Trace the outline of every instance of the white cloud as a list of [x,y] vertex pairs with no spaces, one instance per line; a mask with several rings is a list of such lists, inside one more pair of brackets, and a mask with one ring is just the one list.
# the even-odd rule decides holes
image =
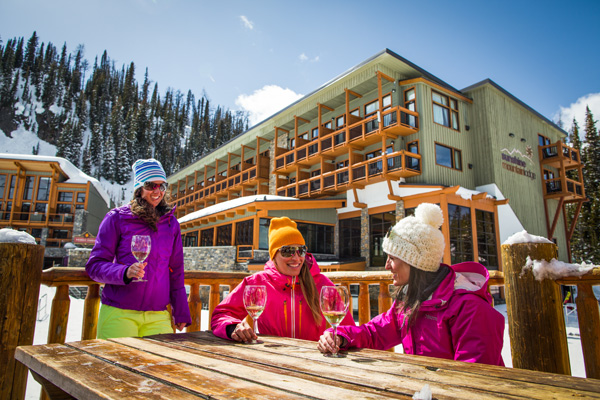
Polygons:
[[241,18],[240,19],[243,23],[245,27],[251,30],[254,29],[254,23],[247,18],[247,17],[243,15],[239,17]]
[[571,128],[574,117],[578,124],[581,138],[584,139],[584,130],[586,107],[589,107],[595,120],[600,120],[600,93],[592,93],[581,97],[575,102],[566,107],[560,106],[559,110],[554,117],[554,121],[558,121],[559,117],[562,121],[564,129],[568,132]]
[[235,102],[240,108],[249,113],[249,121],[251,126],[269,117],[287,106],[303,96],[296,93],[290,89],[285,89],[276,85],[267,85],[249,95],[243,94],[237,97]]
[[318,62],[319,60],[319,56],[316,56],[312,59],[310,59],[305,53],[301,53],[299,56],[300,61],[305,62]]

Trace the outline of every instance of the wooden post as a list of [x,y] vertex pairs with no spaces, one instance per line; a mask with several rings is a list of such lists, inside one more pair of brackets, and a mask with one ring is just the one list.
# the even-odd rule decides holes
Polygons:
[[577,286],[578,290],[576,299],[577,311],[579,323],[581,342],[586,373],[586,378],[600,379],[600,337],[596,328],[600,325],[600,314],[598,310],[599,305],[593,293],[592,285],[588,283],[579,283]]
[[20,243],[0,243],[0,399],[24,399],[27,380],[27,368],[13,358],[17,346],[33,344],[41,276],[43,265],[44,247],[40,245]]
[[57,286],[55,295],[52,303],[47,340],[47,344],[58,343],[65,343],[69,312],[70,307],[69,288],[69,284],[61,284]]
[[370,305],[369,288],[369,284],[365,282],[360,282],[359,287],[360,287],[359,292],[359,325],[367,323],[370,319]]
[[99,292],[100,286],[99,284],[93,284],[88,287],[88,291],[84,303],[84,317],[82,323],[82,340],[96,339],[97,333],[98,316],[100,304],[100,296]]
[[557,246],[552,243],[521,243],[510,245],[502,245],[502,257],[504,270],[507,310],[513,367],[525,369],[571,375],[565,326],[560,288],[553,280],[546,279],[539,281],[535,279],[531,270],[522,271],[527,261],[528,256],[533,260],[550,260],[557,257]]
[[201,318],[202,302],[199,291],[200,287],[199,283],[195,282],[190,285],[190,291],[188,301],[192,322],[191,325],[186,328],[186,332],[193,332],[201,330]]

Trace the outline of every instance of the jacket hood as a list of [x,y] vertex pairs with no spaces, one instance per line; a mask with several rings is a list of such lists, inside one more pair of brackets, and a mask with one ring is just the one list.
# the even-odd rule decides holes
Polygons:
[[[264,270],[267,275],[275,282],[279,284],[284,285],[290,281],[292,277],[281,274],[277,269],[273,260],[269,260],[265,265]],[[311,253],[307,253],[305,257],[305,262],[310,268],[310,272],[314,279],[320,273],[320,269],[314,257]]]
[[489,271],[482,265],[475,262],[465,262],[449,266],[450,272],[435,291],[430,299],[423,302],[421,307],[424,309],[431,307],[439,309],[445,307],[453,293],[459,294],[466,293],[474,294],[480,297],[490,304],[493,304],[491,295],[488,290]]

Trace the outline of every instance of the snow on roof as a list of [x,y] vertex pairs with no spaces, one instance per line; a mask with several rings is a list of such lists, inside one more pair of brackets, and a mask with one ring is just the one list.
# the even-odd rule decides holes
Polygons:
[[508,244],[508,245],[524,243],[554,243],[547,238],[539,236],[531,235],[524,230],[514,234],[507,239],[503,244]]
[[296,201],[299,199],[272,195],[255,195],[253,196],[246,196],[213,205],[186,215],[178,219],[179,223],[183,223],[214,214],[257,201]]
[[26,232],[18,231],[8,228],[0,229],[0,242],[17,243],[23,243],[36,244],[35,238]]
[[[473,196],[481,193],[483,192],[472,190],[467,189],[461,186],[457,191],[456,194],[466,200],[471,200]],[[494,197],[488,194],[487,194],[486,198],[491,198],[493,199]]]
[[550,262],[543,260],[532,260],[528,255],[526,264],[523,269],[524,270],[531,269],[535,278],[540,281],[544,279],[557,279],[570,276],[580,276],[599,266],[591,264],[587,264],[584,262],[581,264],[572,264],[559,261],[553,258]]
[[109,208],[110,208],[110,199],[108,194],[98,180],[86,174],[73,165],[70,161],[60,157],[35,155],[20,154],[0,153],[0,158],[11,159],[15,159],[35,161],[58,162],[62,170],[66,173],[69,178],[64,182],[69,183],[81,183],[85,184],[89,181],[94,186]]

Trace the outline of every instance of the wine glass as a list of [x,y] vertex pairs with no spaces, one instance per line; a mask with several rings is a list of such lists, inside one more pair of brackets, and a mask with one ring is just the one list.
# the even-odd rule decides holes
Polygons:
[[[266,286],[262,285],[248,285],[244,288],[243,301],[246,309],[248,313],[253,320],[254,329],[254,333],[258,336],[257,325],[257,320],[264,310],[266,305],[267,297],[267,293]],[[253,340],[252,343],[262,343],[262,341],[257,340]]]
[[[150,252],[151,248],[151,237],[147,235],[133,235],[131,245],[131,250],[134,257],[141,263],[147,258]],[[147,280],[142,278],[136,278],[132,280],[135,282],[147,282]]]
[[[320,304],[321,310],[324,316],[333,328],[334,338],[334,342],[336,341],[337,333],[337,327],[346,315],[349,304],[349,295],[347,287],[343,286],[323,286],[320,295]],[[326,356],[333,357],[342,357],[336,352]]]

